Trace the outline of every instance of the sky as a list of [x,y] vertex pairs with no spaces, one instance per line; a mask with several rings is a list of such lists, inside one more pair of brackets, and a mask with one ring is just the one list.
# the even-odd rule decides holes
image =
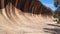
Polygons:
[[54,0],[40,0],[41,2],[41,3],[50,8],[54,11],[56,10],[56,7],[54,5]]

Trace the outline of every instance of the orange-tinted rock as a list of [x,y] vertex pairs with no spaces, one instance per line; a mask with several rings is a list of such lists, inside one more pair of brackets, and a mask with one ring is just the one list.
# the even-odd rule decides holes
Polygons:
[[[25,13],[29,13],[36,14],[48,15],[52,15],[53,13],[51,9],[45,6],[38,0],[4,0],[4,7],[2,7],[2,3],[1,2],[3,1],[0,0],[0,9],[6,7],[6,6],[8,3],[12,3],[13,6]],[[13,9],[13,8],[12,7],[12,9]]]

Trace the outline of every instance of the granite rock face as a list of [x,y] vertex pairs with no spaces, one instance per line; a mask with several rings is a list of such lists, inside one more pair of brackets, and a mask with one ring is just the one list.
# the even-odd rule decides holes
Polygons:
[[[15,0],[15,2],[10,1],[8,2],[5,7],[1,5],[0,7],[2,6],[1,10],[0,11],[1,13],[0,13],[0,34],[51,34],[51,33],[46,33],[46,32],[44,32],[44,30],[45,28],[50,28],[51,27],[51,28],[55,28],[51,26],[48,26],[48,24],[52,24],[53,23],[54,17],[52,15],[53,15],[52,10],[44,6],[43,4],[39,2],[39,0],[27,0],[25,1],[25,0],[19,0],[17,1],[17,0]],[[26,4],[24,5],[24,2],[26,2]],[[9,3],[9,2],[11,2]],[[1,1],[1,0],[0,1]],[[4,1],[5,1],[5,0]],[[19,2],[18,1],[19,1]],[[22,2],[21,1],[22,1]],[[21,3],[20,3],[21,2]],[[16,4],[16,5],[15,5]],[[23,9],[23,10],[22,9]]]
[[[11,6],[10,3],[15,7],[20,10],[24,13],[29,13],[36,14],[49,15],[53,15],[53,13],[51,9],[45,6],[38,0],[2,0],[4,1],[0,0],[0,8],[3,8],[7,6],[7,5]],[[11,8],[15,10],[13,7]],[[9,12],[9,11],[8,10],[8,12]]]

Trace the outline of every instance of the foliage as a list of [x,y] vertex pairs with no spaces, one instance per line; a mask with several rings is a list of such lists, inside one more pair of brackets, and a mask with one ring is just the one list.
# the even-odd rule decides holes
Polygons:
[[54,2],[54,6],[57,7],[60,2],[60,0],[55,0]]
[[58,19],[57,23],[60,23],[60,11],[55,11],[54,13],[54,17],[57,18],[58,18]]
[[55,0],[54,2],[54,6],[57,7],[56,11],[54,13],[54,17],[59,19],[58,20],[57,22],[60,23],[60,0]]
[[55,12],[55,17],[58,18],[60,18],[60,11],[55,11],[54,14]]

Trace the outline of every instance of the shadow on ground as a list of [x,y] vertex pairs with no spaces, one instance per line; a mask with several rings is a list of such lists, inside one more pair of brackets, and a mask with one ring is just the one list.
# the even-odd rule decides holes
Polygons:
[[43,28],[44,30],[44,32],[54,34],[60,34],[60,26],[58,25],[52,24],[48,24],[48,26],[53,26],[55,28]]

